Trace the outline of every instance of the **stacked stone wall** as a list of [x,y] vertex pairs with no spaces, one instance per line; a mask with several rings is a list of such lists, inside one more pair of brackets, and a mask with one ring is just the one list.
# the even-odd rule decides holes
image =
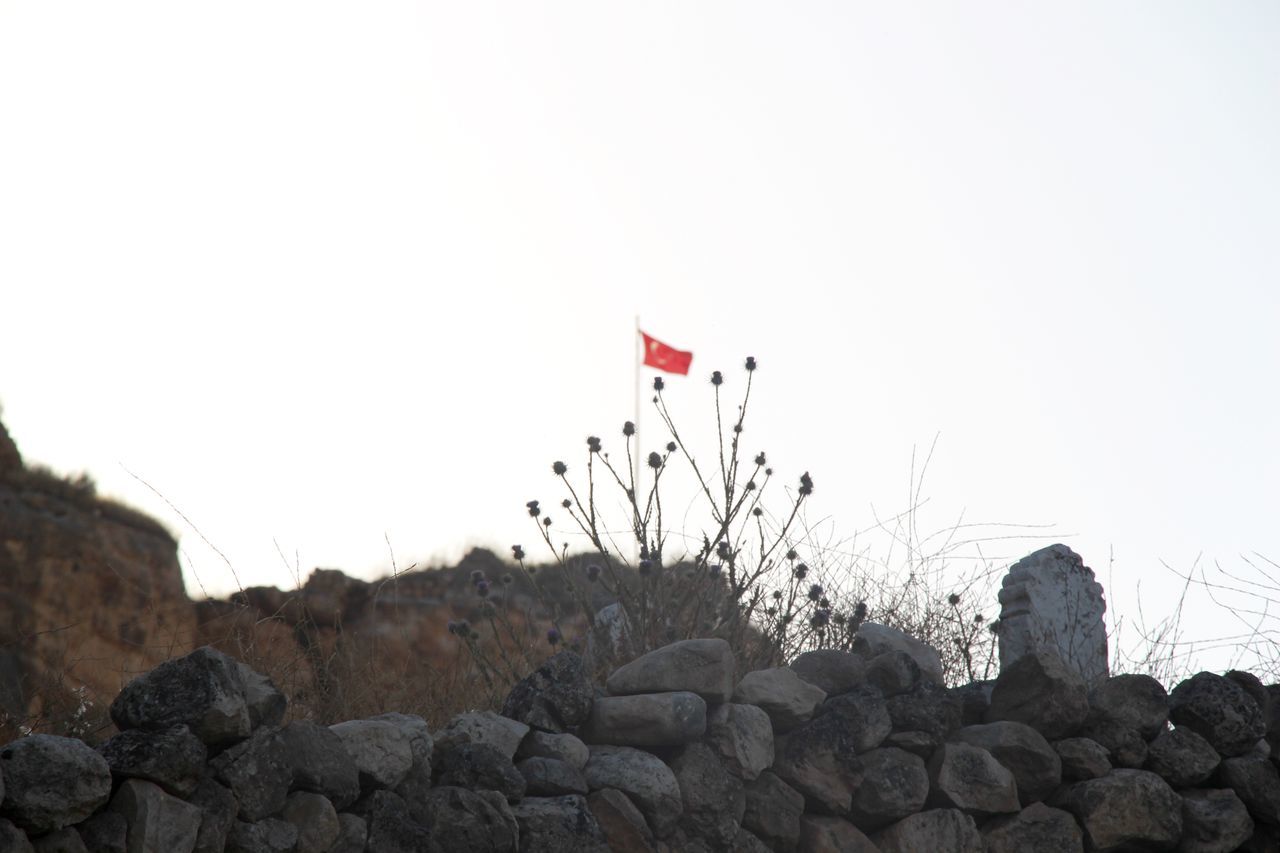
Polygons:
[[434,733],[420,717],[394,713],[327,726],[286,718],[285,699],[266,678],[210,647],[164,664],[128,684],[110,708],[120,732],[96,750],[75,739],[35,734],[0,747],[0,852],[91,853],[467,853],[471,851],[852,851],[856,853],[1171,850],[1204,852],[1280,850],[1280,773],[1272,757],[1277,689],[1245,673],[1200,673],[1168,691],[1151,677],[1124,674],[1101,679],[1091,686],[1052,649],[1039,649],[1007,664],[995,682],[945,688],[935,650],[883,626],[869,626],[853,652],[813,651],[780,668],[739,673],[732,649],[721,639],[688,640],[660,649],[615,670],[604,685],[594,685],[576,653],[563,651],[514,688],[500,712],[465,712]]

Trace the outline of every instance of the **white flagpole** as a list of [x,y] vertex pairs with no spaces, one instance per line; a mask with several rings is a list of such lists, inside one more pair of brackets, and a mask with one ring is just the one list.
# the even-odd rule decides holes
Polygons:
[[[635,316],[635,336],[633,346],[633,350],[635,354],[635,369],[634,373],[635,389],[635,419],[634,452],[632,461],[633,469],[632,473],[635,498],[637,505],[641,491],[639,479],[640,465],[641,380],[641,349],[643,348],[639,317],[638,312]],[[640,544],[636,542],[635,559],[638,565]]]

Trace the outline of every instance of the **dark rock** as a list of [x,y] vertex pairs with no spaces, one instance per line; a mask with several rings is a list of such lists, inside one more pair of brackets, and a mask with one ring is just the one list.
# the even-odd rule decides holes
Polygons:
[[525,795],[540,797],[554,797],[574,794],[583,795],[587,793],[586,781],[580,770],[565,762],[553,758],[533,757],[521,761],[515,766],[526,781]]
[[866,663],[864,658],[851,652],[833,649],[819,649],[803,653],[790,663],[790,667],[800,678],[822,690],[829,698],[844,692],[865,681]]
[[412,813],[423,825],[430,827],[431,849],[443,853],[495,853],[506,851],[513,853],[519,849],[519,827],[504,798],[494,792],[480,793],[457,787],[440,787],[432,789],[421,803],[413,804]]
[[228,834],[238,814],[239,808],[232,791],[207,775],[202,777],[195,791],[188,802],[201,810],[201,819],[193,853],[221,853],[225,846]]
[[263,726],[278,727],[283,721],[287,707],[287,700],[269,677],[256,671],[241,661],[237,661],[237,666],[244,688],[244,695],[249,714],[251,731]]
[[615,696],[636,694],[686,691],[696,693],[707,702],[716,703],[729,701],[734,689],[736,673],[736,664],[732,650],[724,639],[694,639],[676,642],[648,653],[615,670],[607,680],[608,693]]
[[986,715],[990,705],[991,696],[995,683],[994,679],[986,681],[972,682],[948,690],[961,702],[961,725],[966,726],[982,724],[986,719]]
[[1001,814],[1009,814],[1019,811],[1018,790],[1013,774],[984,748],[963,742],[952,742],[941,745],[931,758],[927,768],[930,782],[929,804],[936,808],[956,808],[980,821]]
[[1062,780],[1066,782],[1082,781],[1105,776],[1112,768],[1107,749],[1092,739],[1081,737],[1057,740],[1051,745],[1061,760]]
[[338,813],[339,827],[339,836],[327,853],[365,853],[367,840],[367,826],[364,818],[348,813]]
[[[772,767],[774,773],[804,796],[809,810],[836,815],[847,815],[853,792],[861,780],[861,765],[858,759],[858,746],[867,741],[867,733],[849,724],[849,715],[828,712],[793,732],[775,739],[775,757]],[[877,744],[888,730],[877,733]],[[881,706],[886,728],[889,719]]]
[[440,758],[437,785],[498,791],[510,802],[515,802],[525,795],[526,780],[508,758],[495,748],[485,744],[460,743],[444,751]]
[[577,728],[588,718],[594,697],[594,688],[580,656],[571,650],[564,650],[553,656],[515,685],[507,697],[502,709],[503,715],[524,723],[534,729],[555,733]]
[[921,681],[921,670],[913,657],[905,651],[893,650],[884,652],[869,659],[866,668],[866,682],[878,688],[886,698],[910,692]]
[[1117,767],[1136,769],[1143,767],[1147,760],[1149,748],[1147,743],[1136,728],[1131,728],[1113,720],[1097,718],[1087,721],[1081,728],[1079,734],[1099,743],[1108,750],[1111,763]]
[[3,777],[3,798],[0,802],[0,815],[33,835],[42,834],[80,822],[106,804],[111,795],[112,780],[109,767],[104,758],[82,741],[71,738],[42,734],[33,734],[11,742],[0,749],[0,773]]
[[1013,721],[1028,724],[1048,739],[1058,739],[1074,735],[1087,716],[1089,709],[1085,682],[1077,672],[1069,667],[1056,652],[1043,649],[1025,655],[1002,669],[993,689],[986,722]]
[[800,849],[808,853],[879,853],[878,848],[858,829],[848,821],[837,817],[805,814],[801,819],[800,836]]
[[1218,785],[1232,789],[1248,809],[1254,819],[1273,826],[1280,825],[1280,772],[1272,762],[1260,756],[1249,755],[1224,759],[1217,769]]
[[249,739],[237,744],[215,757],[209,765],[215,779],[230,788],[239,805],[238,820],[245,823],[253,823],[276,814],[284,807],[293,779],[293,766],[278,729],[261,728]]
[[[87,853],[126,853],[128,824],[125,817],[117,812],[108,810],[99,812],[77,826],[80,835]],[[3,841],[3,834],[0,832],[0,850],[8,850]]]
[[294,788],[324,795],[339,809],[346,808],[358,798],[360,790],[359,774],[354,760],[345,747],[341,738],[327,727],[308,721],[293,721],[283,727],[279,734],[291,767]]
[[326,853],[338,840],[340,833],[340,824],[337,813],[330,801],[322,795],[303,791],[291,793],[279,818],[293,825],[297,829],[296,853]]
[[867,832],[883,827],[923,808],[929,793],[930,783],[925,763],[919,756],[894,748],[883,747],[868,751],[859,757],[860,781],[853,790],[847,816],[858,829]]
[[1073,784],[1055,796],[1054,805],[1072,813],[1083,828],[1086,842],[1090,850],[1099,853],[1136,849],[1172,849],[1178,842],[1182,828],[1182,799],[1158,775],[1142,770],[1118,769],[1104,777]]
[[926,851],[946,851],[950,853],[984,853],[984,843],[972,817],[954,809],[934,809],[911,815],[877,833],[870,838],[881,853],[922,853]]
[[[367,834],[366,849],[372,853],[450,853],[454,851],[505,850],[515,850],[515,846],[485,848],[445,846],[435,832],[438,827],[433,824],[423,824],[414,818],[419,812],[416,808],[413,813],[403,799],[391,791],[376,790],[363,797],[353,805],[353,812],[365,820]],[[431,826],[430,834],[425,826]]]
[[1143,740],[1149,741],[1165,730],[1168,717],[1169,703],[1167,691],[1157,680],[1148,675],[1136,674],[1124,674],[1110,677],[1094,686],[1089,695],[1089,715],[1086,721],[1086,728],[1096,721],[1106,721],[1137,732]]
[[910,692],[887,697],[886,705],[894,731],[920,730],[931,733],[939,742],[961,726],[962,706],[960,699],[952,692],[929,681],[920,681]]
[[674,774],[681,794],[682,806],[681,826],[690,836],[704,840],[712,849],[725,849],[731,844],[738,831],[745,810],[745,796],[742,781],[727,771],[711,748],[700,742],[684,747],[668,764]]
[[586,797],[579,795],[566,795],[555,797],[528,797],[512,808],[512,812],[519,826],[521,853],[610,853],[604,834],[588,805]]
[[110,809],[123,815],[128,824],[128,849],[142,851],[189,851],[194,848],[203,814],[198,807],[167,794],[156,784],[141,779],[129,779],[121,784],[111,801]]
[[793,729],[812,718],[815,710],[826,698],[826,694],[819,688],[803,680],[787,666],[749,672],[740,680],[733,693],[732,702],[759,706],[769,715],[775,732],[785,732]]
[[754,779],[773,762],[774,738],[771,722],[766,712],[756,706],[731,703],[722,703],[709,711],[705,742],[717,752],[728,770],[744,780]]
[[585,765],[590,755],[589,749],[585,743],[574,735],[549,733],[533,730],[522,742],[517,753],[519,758],[544,757],[565,761],[580,771]]
[[784,853],[795,853],[800,835],[800,822],[804,809],[804,796],[770,771],[765,771],[745,787],[745,807],[742,824],[772,849]]
[[912,731],[892,732],[883,742],[882,746],[897,748],[909,752],[927,760],[941,743],[941,738],[928,731],[910,730]]
[[194,792],[204,772],[207,750],[203,742],[184,725],[179,725],[156,731],[131,730],[122,732],[107,740],[98,750],[106,760],[115,778],[139,778],[154,782],[172,794],[185,799]]
[[1007,721],[961,728],[952,734],[951,740],[980,747],[988,751],[1004,766],[1012,772],[1016,781],[1020,801],[1025,805],[1047,798],[1060,784],[1062,776],[1061,759],[1045,738],[1026,724]]
[[32,843],[36,853],[88,853],[87,849],[78,832],[73,827],[66,827],[35,839]]
[[5,818],[0,818],[0,849],[8,853],[34,853],[34,849],[24,831]]
[[[297,830],[293,825],[285,821],[273,818],[265,818],[259,821],[251,822],[236,820],[228,834],[226,848],[226,853],[293,853],[297,840]],[[179,848],[157,848],[155,850]]]
[[1170,695],[1170,719],[1179,726],[1185,726],[1203,737],[1225,758],[1246,754],[1266,732],[1266,721],[1257,703],[1236,681],[1207,672],[1201,672],[1177,685]]
[[594,746],[584,771],[589,788],[592,792],[608,788],[617,789],[626,795],[642,812],[650,828],[658,838],[665,838],[675,827],[684,808],[679,785],[672,770],[656,756],[630,747]]
[[1158,736],[1149,746],[1145,769],[1155,772],[1175,788],[1187,788],[1199,785],[1209,778],[1221,762],[1221,758],[1209,742],[1189,728],[1177,727]]
[[414,767],[414,753],[410,731],[396,721],[384,719],[363,719],[348,721],[332,725],[328,728],[342,740],[343,747],[355,762],[362,792],[377,789],[394,789]]
[[1034,803],[1015,815],[994,818],[982,827],[981,832],[986,845],[986,853],[1069,853],[1084,853],[1083,838],[1080,828],[1070,813],[1039,803]]
[[654,836],[642,814],[625,794],[618,790],[609,788],[594,792],[588,798],[588,805],[602,830],[610,849],[616,853],[652,853],[656,850]]
[[707,705],[701,697],[691,692],[665,693],[602,697],[595,699],[588,721],[579,732],[582,739],[590,744],[629,746],[675,746],[693,741],[705,735],[707,724]]
[[130,682],[110,705],[110,716],[121,731],[130,729],[163,730],[179,724],[185,725],[210,748],[217,749],[247,738],[252,730],[252,721],[238,662],[210,646],[205,646],[183,657],[165,662]]
[[1236,850],[1253,836],[1255,826],[1244,803],[1230,790],[1189,789],[1181,792],[1182,802],[1182,834],[1178,849],[1179,853],[1229,853]]
[[855,752],[860,753],[880,746],[893,729],[893,723],[888,711],[887,703],[879,689],[869,685],[862,685],[824,702],[818,708],[812,725],[818,722],[819,718],[834,715],[838,721],[828,721],[826,725],[836,724],[846,729]]

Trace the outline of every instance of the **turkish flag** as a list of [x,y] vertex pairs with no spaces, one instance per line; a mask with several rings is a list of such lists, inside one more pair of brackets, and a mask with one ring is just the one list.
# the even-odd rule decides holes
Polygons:
[[644,342],[645,353],[644,364],[669,373],[687,375],[693,356],[692,352],[678,350],[657,340],[645,333],[641,332]]

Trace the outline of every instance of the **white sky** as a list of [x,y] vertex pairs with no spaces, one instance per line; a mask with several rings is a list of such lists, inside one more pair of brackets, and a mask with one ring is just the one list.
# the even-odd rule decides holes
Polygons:
[[[1280,298],[1280,6],[1268,2],[992,3],[658,3],[0,2],[0,397],[6,422],[28,461],[95,476],[101,489],[160,517],[180,535],[189,590],[225,593],[239,583],[287,585],[319,564],[369,578],[389,568],[388,538],[400,567],[456,558],[472,545],[534,547],[525,500],[559,501],[548,465],[560,456],[580,468],[588,432],[613,445],[632,408],[633,316],[654,336],[695,352],[692,377],[669,381],[671,404],[702,428],[713,368],[740,388],[742,356],[761,361],[748,447],[766,449],[788,482],[808,468],[818,484],[812,511],[845,537],[906,506],[911,453],[941,435],[925,489],[929,530],[955,520],[1048,524],[1111,584],[1112,609],[1163,608],[1174,576],[1201,555],[1234,570],[1254,551],[1279,561]],[[237,576],[135,475],[174,504],[230,560]],[[1034,542],[987,549],[1013,559]]]

